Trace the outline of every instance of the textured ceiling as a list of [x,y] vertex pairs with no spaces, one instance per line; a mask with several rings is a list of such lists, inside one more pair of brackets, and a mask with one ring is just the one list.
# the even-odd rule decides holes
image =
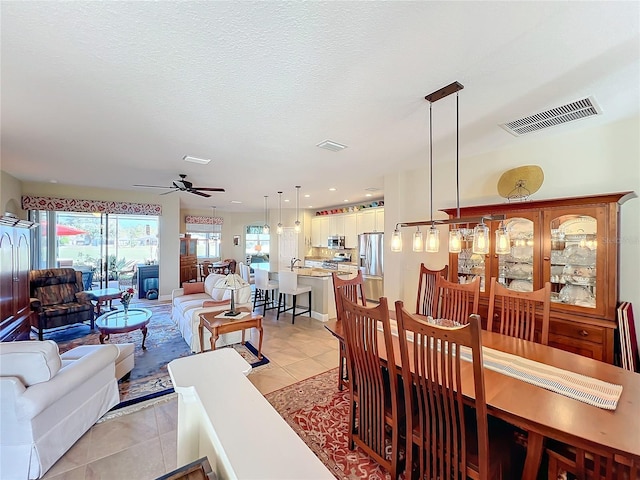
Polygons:
[[[639,113],[640,2],[53,2],[1,1],[1,169],[22,180],[134,190],[133,184],[169,185],[182,172],[197,186],[224,187],[228,192],[206,199],[179,192],[183,207],[217,206],[228,212],[263,208],[265,194],[275,207],[278,191],[295,200],[295,185],[302,185],[303,206],[322,207],[364,200],[367,187],[383,188],[384,173],[426,165],[428,146],[428,105],[423,96],[456,80],[466,85],[460,94],[460,145],[462,157],[520,143],[497,125],[593,94],[605,114],[534,134],[540,136],[613,122]],[[434,140],[437,146],[451,141],[455,125],[453,97],[434,104]],[[338,154],[315,147],[317,143],[329,139],[349,146]],[[207,167],[183,162],[183,155],[213,159]]]

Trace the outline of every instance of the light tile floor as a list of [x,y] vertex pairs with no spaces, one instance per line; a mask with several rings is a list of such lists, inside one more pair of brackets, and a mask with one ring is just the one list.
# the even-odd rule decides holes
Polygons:
[[[46,474],[43,478],[50,480],[152,480],[176,468],[177,399],[160,403],[130,414],[105,421],[92,427]],[[281,315],[277,322],[275,311],[268,311],[263,321],[264,335],[262,352],[270,359],[270,364],[251,373],[249,378],[262,394],[266,394],[338,366],[338,342],[324,327],[323,323],[305,316],[297,317],[293,326],[289,314]],[[249,339],[257,347],[257,332],[253,331]]]

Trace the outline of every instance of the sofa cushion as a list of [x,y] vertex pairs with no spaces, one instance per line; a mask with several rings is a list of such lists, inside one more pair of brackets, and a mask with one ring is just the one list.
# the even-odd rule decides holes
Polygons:
[[44,341],[30,341],[4,342],[0,343],[0,376],[14,376],[19,378],[26,387],[47,381],[54,377],[60,369],[62,364],[57,345],[54,341],[50,340]]
[[62,304],[43,307],[42,315],[47,318],[52,318],[58,316],[64,316],[72,314],[76,314],[84,312],[91,312],[93,306],[89,304],[85,304],[73,302]]
[[230,305],[230,300],[214,301],[216,300],[208,300],[203,302],[202,307],[205,308],[207,307],[224,306]]
[[208,294],[204,293],[199,293],[201,294],[184,295],[174,298],[173,304],[174,308],[178,311],[180,315],[183,315],[185,311],[194,308],[201,308],[204,301],[211,300],[211,298]]

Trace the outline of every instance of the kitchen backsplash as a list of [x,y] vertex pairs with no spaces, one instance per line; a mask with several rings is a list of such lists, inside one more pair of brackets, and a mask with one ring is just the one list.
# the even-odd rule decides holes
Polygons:
[[331,249],[320,247],[311,247],[308,252],[307,257],[311,257],[319,259],[332,259],[335,254],[342,253],[346,253],[351,255],[351,263],[358,263],[358,253],[357,249],[345,249],[341,250]]

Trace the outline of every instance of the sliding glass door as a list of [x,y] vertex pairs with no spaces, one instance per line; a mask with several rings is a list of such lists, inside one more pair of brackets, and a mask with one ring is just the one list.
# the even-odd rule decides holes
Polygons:
[[96,288],[119,287],[125,283],[134,285],[134,279],[138,264],[156,264],[158,260],[158,237],[159,217],[147,215],[111,214],[44,211],[37,211],[32,213],[36,222],[40,223],[40,234],[37,241],[38,245],[35,262],[40,268],[48,268],[69,266],[81,271],[92,272],[91,284],[86,286]]

